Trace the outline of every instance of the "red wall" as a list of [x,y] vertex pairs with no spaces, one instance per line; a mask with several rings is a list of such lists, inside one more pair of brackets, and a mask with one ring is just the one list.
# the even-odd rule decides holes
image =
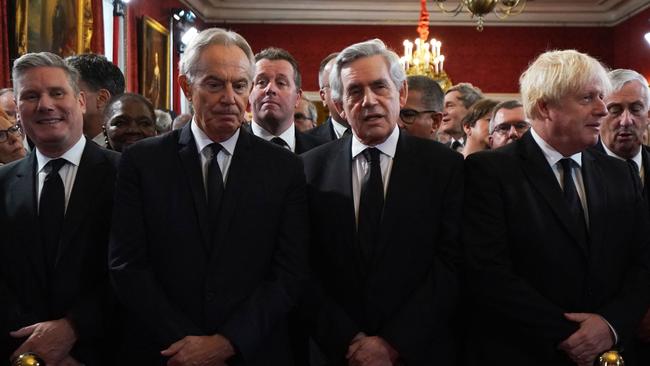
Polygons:
[[650,32],[650,8],[649,8],[614,28],[613,33],[614,35],[612,48],[615,49],[613,66],[617,68],[629,68],[637,71],[646,77],[650,81],[650,45],[644,39],[645,33]]

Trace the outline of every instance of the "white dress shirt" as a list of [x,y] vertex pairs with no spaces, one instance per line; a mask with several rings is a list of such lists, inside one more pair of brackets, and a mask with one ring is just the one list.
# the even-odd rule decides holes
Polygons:
[[[194,120],[192,120],[190,128],[194,138],[199,156],[200,156],[202,173],[205,192],[207,198],[207,180],[208,168],[212,158],[212,149],[207,146],[214,143],[205,133],[205,132],[198,127]],[[238,128],[235,133],[228,139],[219,143],[222,147],[217,156],[218,163],[221,171],[225,187],[230,166],[240,132]]]
[[106,139],[106,137],[103,132],[94,137],[92,140],[94,142],[98,145],[102,147],[107,148]]
[[351,148],[352,158],[352,183],[355,213],[355,216],[358,221],[360,196],[362,185],[365,179],[369,179],[370,171],[370,167],[369,163],[361,153],[368,147],[376,147],[380,152],[380,162],[384,192],[385,196],[389,182],[399,136],[399,129],[395,127],[387,139],[382,143],[375,146],[367,146],[362,143],[355,134],[352,140]]
[[[68,204],[73,187],[80,162],[86,142],[86,138],[82,135],[80,139],[71,148],[58,158],[62,158],[66,160],[66,163],[60,168],[59,173],[63,182],[65,195],[65,210],[67,210]],[[43,187],[45,179],[50,170],[50,167],[45,168],[46,164],[51,160],[57,159],[48,157],[42,154],[39,149],[35,146],[37,163],[37,205],[40,206],[40,197]]]
[[343,136],[345,132],[349,127],[346,127],[346,126],[339,123],[332,118],[329,120],[331,120],[333,128],[335,134],[337,139],[342,137]]
[[289,147],[291,151],[295,153],[296,140],[295,139],[295,126],[293,122],[290,125],[284,132],[277,136],[273,135],[262,127],[257,122],[253,121],[251,123],[251,128],[254,135],[268,141],[275,137],[278,137],[285,141]]

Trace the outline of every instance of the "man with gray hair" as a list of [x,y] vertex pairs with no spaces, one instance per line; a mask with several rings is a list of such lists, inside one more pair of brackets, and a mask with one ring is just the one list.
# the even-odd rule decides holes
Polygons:
[[488,144],[492,150],[510,143],[520,138],[529,129],[530,125],[527,121],[524,113],[523,106],[518,100],[509,100],[498,103],[494,108],[489,124],[489,131]]
[[[649,189],[650,179],[650,149],[642,144],[642,137],[650,122],[650,91],[647,80],[636,71],[627,69],[619,69],[608,72],[613,86],[613,92],[604,98],[608,113],[603,122],[600,133],[600,142],[596,145],[595,149],[615,158],[627,161],[634,173],[640,176],[643,194],[647,203],[650,199]],[[650,365],[650,310],[645,316],[639,329],[639,345],[640,354],[639,365]]]
[[179,84],[194,110],[193,120],[181,129],[134,144],[123,153],[116,187],[114,221],[110,240],[109,265],[115,291],[127,310],[124,360],[115,364],[166,365],[293,365],[286,314],[297,302],[306,279],[308,227],[304,174],[301,160],[293,154],[252,135],[241,127],[247,107],[255,73],[253,53],[246,40],[237,33],[217,28],[202,30],[188,45],[179,64]]
[[420,75],[413,75],[407,77],[408,89],[408,97],[405,106],[401,109],[400,114],[399,126],[407,131],[413,136],[436,140],[437,130],[441,124],[444,94],[438,83],[434,80],[428,77]]
[[307,132],[315,127],[318,119],[318,113],[314,104],[303,95],[300,98],[297,105],[294,110],[294,122],[297,129],[302,132]]
[[463,242],[467,255],[467,281],[470,294],[476,305],[469,321],[466,351],[467,365],[540,366],[592,366],[600,355],[612,349],[618,349],[628,364],[636,365],[635,342],[638,325],[650,302],[650,235],[647,211],[632,173],[626,163],[588,150],[597,142],[599,130],[607,111],[604,97],[612,90],[606,69],[596,59],[573,50],[543,52],[520,77],[523,106],[533,125],[521,138],[499,149],[470,155],[465,161],[466,185],[464,204]]
[[14,120],[16,119],[16,106],[13,89],[9,88],[0,89],[0,107],[8,116]]
[[451,137],[447,145],[454,150],[461,151],[465,144],[465,136],[462,122],[469,112],[470,107],[483,97],[481,90],[469,83],[459,83],[446,91],[444,99],[444,106],[442,120],[440,127],[440,131],[447,134]]
[[327,141],[335,140],[351,133],[349,123],[339,114],[331,97],[331,91],[329,79],[332,68],[334,64],[335,60],[339,53],[335,52],[325,57],[320,64],[318,77],[320,92],[320,97],[324,106],[329,112],[328,119],[322,124],[313,129],[310,133],[321,137]]
[[377,39],[348,46],[337,56],[330,78],[332,97],[338,112],[346,117],[352,128],[352,134],[317,148],[303,155],[307,178],[311,225],[311,261],[314,280],[306,301],[305,310],[310,316],[311,334],[331,365],[453,365],[456,350],[453,320],[458,298],[458,227],[462,197],[462,156],[435,142],[410,136],[396,128],[400,110],[407,100],[408,87],[405,74],[395,53],[387,49],[382,41]]
[[26,54],[15,60],[12,73],[19,117],[26,133],[35,144],[34,150],[24,159],[0,167],[0,189],[4,198],[0,204],[0,225],[3,229],[3,237],[0,241],[0,356],[3,362],[29,352],[37,354],[47,365],[75,365],[79,362],[91,365],[112,365],[110,323],[110,290],[105,266],[118,154],[101,148],[83,137],[83,117],[86,101],[78,86],[78,72],[57,55],[44,52]]

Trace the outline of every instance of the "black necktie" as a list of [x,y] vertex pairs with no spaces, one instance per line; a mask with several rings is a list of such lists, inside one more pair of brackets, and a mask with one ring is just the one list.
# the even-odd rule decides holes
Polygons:
[[207,190],[208,212],[210,220],[215,220],[210,223],[210,226],[214,225],[216,228],[216,221],[218,218],[221,202],[224,190],[223,179],[217,156],[222,147],[219,143],[213,143],[208,146],[212,151],[212,157],[208,166],[207,183]]
[[455,151],[457,151],[464,146],[462,144],[459,140],[454,140],[451,145],[451,149]]
[[630,159],[626,159],[626,161],[632,173],[633,179],[635,183],[635,185],[639,192],[643,192],[643,183],[641,179],[639,168],[639,167],[634,160]]
[[45,167],[49,167],[49,171],[45,178],[41,193],[39,204],[39,218],[42,242],[45,250],[46,262],[51,269],[54,268],[65,212],[65,189],[59,171],[66,162],[63,158],[50,160]]
[[384,202],[384,191],[381,173],[380,158],[380,151],[375,148],[368,148],[362,152],[370,166],[370,173],[362,184],[360,198],[358,224],[358,236],[360,247],[365,258],[369,258],[379,230]]
[[342,137],[347,136],[352,134],[351,128],[348,127],[348,129],[347,127],[342,136]]
[[568,158],[564,158],[560,160],[563,171],[563,191],[565,200],[573,217],[574,217],[580,233],[585,235],[586,239],[587,229],[585,222],[584,212],[572,175],[572,159]]
[[275,144],[279,146],[284,148],[289,149],[289,147],[287,143],[282,138],[278,137],[273,137],[270,141]]

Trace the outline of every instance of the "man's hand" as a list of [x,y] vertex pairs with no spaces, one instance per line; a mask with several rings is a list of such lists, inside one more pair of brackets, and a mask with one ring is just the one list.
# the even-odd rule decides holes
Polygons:
[[26,352],[32,352],[37,354],[47,365],[57,365],[67,357],[77,339],[76,333],[69,320],[61,319],[43,322],[27,326],[15,331],[9,333],[14,338],[27,338],[16,351],[15,350],[11,357],[13,359]]
[[608,323],[600,316],[596,314],[586,313],[566,313],[565,316],[568,320],[580,323],[580,328],[567,339],[560,343],[559,348],[568,354],[570,358],[580,366],[592,366],[596,358],[602,353],[611,349],[614,344],[614,340]]
[[639,329],[638,334],[641,341],[648,343],[650,343],[650,310],[648,310],[648,311],[643,318],[639,326]]
[[174,343],[169,347],[161,352],[162,355],[170,358],[167,363],[168,366],[220,366],[225,365],[226,360],[235,354],[234,349],[229,340],[219,334],[209,336],[187,336],[180,340]]
[[354,338],[353,342],[349,347],[346,357],[350,366],[392,366],[396,360],[398,356],[397,352],[382,338],[375,336],[367,337],[369,336],[362,335]]

